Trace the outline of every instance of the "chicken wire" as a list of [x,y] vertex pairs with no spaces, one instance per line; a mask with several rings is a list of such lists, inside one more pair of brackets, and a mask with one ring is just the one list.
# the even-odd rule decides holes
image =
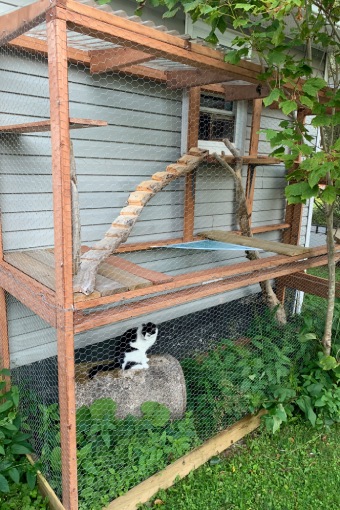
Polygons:
[[[129,43],[122,47],[93,33],[68,30],[68,81],[71,148],[73,218],[67,209],[63,211],[76,236],[78,219],[82,261],[93,260],[85,255],[101,240],[110,241],[126,228],[130,235],[99,266],[92,295],[75,292],[74,345],[79,509],[86,510],[98,509],[257,408],[256,398],[261,399],[275,379],[279,382],[297,369],[307,350],[297,337],[303,321],[301,295],[292,290],[286,291],[287,327],[280,326],[265,304],[258,284],[238,284],[236,275],[228,275],[228,292],[213,290],[225,277],[208,277],[213,270],[249,260],[242,246],[238,251],[181,250],[170,245],[183,239],[183,229],[193,220],[192,236],[208,230],[238,230],[241,213],[235,201],[235,184],[230,173],[213,158],[205,158],[195,169],[193,180],[175,174],[184,166],[179,159],[191,148],[188,141],[198,139],[198,148],[217,154],[227,150],[222,138],[237,143],[242,154],[248,152],[252,110],[205,89],[196,97],[182,85],[177,88],[167,87],[163,78],[193,71],[190,66],[163,58],[144,58],[143,62],[126,64],[141,49]],[[4,260],[54,292],[60,283],[55,280],[54,238],[60,239],[60,232],[54,232],[54,225],[60,225],[61,212],[53,211],[51,130],[41,132],[32,123],[50,120],[48,65],[45,52],[27,52],[10,45],[2,49],[0,110],[1,126],[22,125],[17,130],[10,128],[1,133],[0,198]],[[22,410],[32,431],[34,448],[45,476],[59,497],[63,498],[59,410],[70,397],[58,392],[57,331],[8,294],[7,298],[8,332],[13,378],[21,392]],[[257,166],[252,219],[253,228],[285,222],[284,173],[283,166]],[[261,127],[279,128],[281,113],[265,110]],[[46,44],[45,24],[26,34]],[[205,275],[202,288],[212,290],[197,296],[199,282],[189,282],[194,273]],[[150,349],[134,349],[131,343],[144,341],[149,330],[152,336]],[[266,240],[281,240],[281,230],[261,234]],[[271,150],[261,133],[259,152],[266,156]],[[151,184],[169,178],[170,183],[153,193]],[[179,303],[170,291],[177,288],[182,292]],[[190,117],[189,112],[200,110],[198,123]],[[138,307],[148,296],[152,299],[149,307]],[[244,187],[248,168],[243,166],[242,173]],[[129,365],[120,370],[128,357]]]

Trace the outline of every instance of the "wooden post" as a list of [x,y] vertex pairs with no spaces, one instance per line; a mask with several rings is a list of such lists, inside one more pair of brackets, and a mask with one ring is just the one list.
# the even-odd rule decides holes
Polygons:
[[62,472],[63,504],[67,510],[78,510],[76,441],[75,397],[73,309],[72,260],[72,218],[69,119],[68,75],[67,58],[67,33],[65,21],[52,17],[47,20],[48,53],[51,129],[54,221],[57,328],[58,356],[58,380],[59,390]]
[[[185,180],[184,214],[183,241],[188,242],[193,240],[195,199],[194,193],[195,183],[195,170],[186,175]],[[198,143],[199,121],[200,103],[200,87],[194,87],[189,89],[188,127],[187,150],[193,147],[196,147]]]
[[[0,368],[10,368],[10,352],[9,348],[8,325],[7,310],[6,305],[5,290],[0,286]],[[3,252],[2,229],[2,225],[1,210],[0,212],[0,262],[4,261],[3,260]]]
[[[258,131],[260,130],[262,107],[262,99],[253,99],[253,108],[251,128],[250,142],[249,151],[249,156],[257,156],[258,152],[259,140],[259,136]],[[247,172],[246,191],[246,197],[247,207],[249,218],[249,222],[251,225],[251,218],[253,206],[253,201],[255,188],[256,170],[256,166],[249,164]]]
[[[299,244],[302,220],[303,204],[291,204],[286,206],[285,223],[290,223],[290,228],[285,230],[283,233],[282,240],[283,243],[296,245]],[[282,281],[279,278],[276,282],[277,288],[277,295],[282,304],[285,298],[285,293],[286,287]],[[304,124],[306,116],[306,109],[299,109],[297,113],[297,119],[300,123]],[[294,165],[293,170],[295,170],[299,164],[301,160],[301,155],[298,160]]]

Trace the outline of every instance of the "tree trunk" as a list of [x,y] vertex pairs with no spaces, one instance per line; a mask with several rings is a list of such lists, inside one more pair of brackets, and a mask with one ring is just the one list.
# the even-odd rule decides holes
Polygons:
[[328,280],[329,284],[328,289],[328,295],[326,319],[325,327],[322,342],[323,351],[325,355],[330,355],[332,342],[332,328],[334,312],[335,296],[335,262],[334,251],[333,224],[333,220],[334,206],[326,204],[325,207],[326,216],[327,236],[328,260]]
[[[236,202],[238,208],[237,217],[241,232],[243,236],[249,237],[253,236],[249,219],[246,197],[242,182],[242,170],[243,160],[238,151],[227,138],[224,142],[227,147],[235,158],[235,168],[232,168],[223,158],[224,153],[221,157],[215,153],[214,156],[226,170],[227,169],[234,179],[235,186]],[[287,321],[285,311],[283,306],[277,297],[271,285],[270,281],[262,281],[260,285],[264,299],[268,307],[272,310],[276,309],[275,314],[276,319],[279,324],[285,325]],[[246,251],[246,257],[250,260],[255,260],[260,259],[260,254],[256,251]]]

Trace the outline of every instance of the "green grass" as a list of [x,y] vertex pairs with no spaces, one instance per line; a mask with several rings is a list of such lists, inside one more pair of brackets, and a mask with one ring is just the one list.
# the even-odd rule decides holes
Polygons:
[[142,505],[140,509],[158,508],[162,510],[321,510],[337,510],[340,506],[339,488],[340,484],[340,444],[339,439],[340,427],[333,427],[330,432],[320,432],[300,422],[285,427],[274,436],[262,430],[226,451],[226,457],[215,458],[166,491],[160,491],[148,504]]

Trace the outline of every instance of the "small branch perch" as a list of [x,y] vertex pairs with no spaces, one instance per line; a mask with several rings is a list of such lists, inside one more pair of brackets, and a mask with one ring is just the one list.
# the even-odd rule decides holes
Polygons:
[[193,147],[174,164],[168,166],[164,172],[158,172],[153,175],[150,180],[144,181],[130,195],[128,199],[128,205],[122,209],[119,216],[115,219],[110,228],[105,234],[104,238],[95,244],[92,249],[82,256],[79,270],[74,279],[74,292],[80,292],[86,295],[91,294],[94,290],[97,271],[99,265],[109,256],[123,243],[128,239],[132,229],[141,213],[144,207],[153,196],[174,180],[185,175],[195,169],[205,158],[208,154],[208,152]]
[[[242,172],[243,158],[241,157],[239,152],[227,138],[224,142],[226,146],[235,158],[235,167],[233,168],[223,159],[224,155],[220,156],[215,153],[213,155],[220,164],[224,168],[230,173],[233,178],[235,184],[236,198],[236,203],[238,207],[237,218],[242,235],[248,237],[253,237],[250,224],[245,193],[242,182]],[[281,324],[286,324],[286,316],[284,308],[277,297],[271,285],[270,281],[260,282],[261,289],[265,300],[269,308],[273,309],[277,308],[276,313],[276,319]],[[246,257],[250,260],[255,260],[260,259],[260,254],[256,251],[246,251]]]

